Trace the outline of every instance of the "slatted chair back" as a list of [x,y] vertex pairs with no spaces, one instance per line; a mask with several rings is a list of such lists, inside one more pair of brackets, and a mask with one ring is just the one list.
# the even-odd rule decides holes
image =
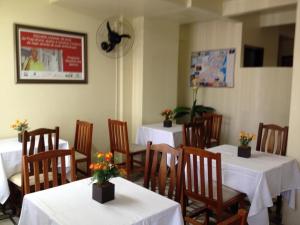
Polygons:
[[247,211],[244,209],[239,209],[238,213],[235,215],[227,219],[226,220],[219,223],[216,225],[246,225],[247,223]]
[[181,184],[182,164],[182,160],[183,152],[181,148],[175,149],[171,147],[166,144],[159,144],[153,145],[149,141],[147,145],[146,156],[146,161],[144,175],[144,187],[149,188],[149,186],[151,190],[176,201],[180,203]]
[[189,198],[193,198],[196,200],[201,201],[217,210],[217,212],[222,210],[223,203],[222,186],[221,158],[221,153],[213,153],[205,150],[192,147],[188,147],[184,146],[184,160],[183,168],[186,168],[186,172],[183,175],[184,186],[183,191],[185,196]]
[[215,141],[215,145],[219,145],[220,143],[221,128],[222,124],[222,115],[220,114],[213,113],[212,116],[212,125],[211,140]]
[[128,156],[129,156],[130,151],[129,147],[128,134],[127,126],[127,122],[120,121],[116,120],[108,119],[109,134],[110,140],[110,149],[112,153],[117,152],[125,154]]
[[[66,157],[70,157],[71,167],[71,181],[75,181],[75,159],[74,150],[72,149],[70,150],[55,150],[43,152],[28,156],[26,155],[23,156],[23,165],[24,187],[24,194],[27,194],[31,192],[31,183],[34,178],[34,191],[38,191],[43,189],[47,189],[53,187],[63,184],[67,183],[66,170]],[[29,165],[33,164],[33,171],[30,171]],[[33,172],[33,176],[30,176],[31,172]]]
[[287,126],[283,127],[273,124],[266,124],[260,123],[259,125],[257,141],[256,149],[257,151],[266,152],[274,154],[281,155],[285,156],[286,154],[287,143],[288,137],[288,128]]
[[[55,129],[40,128],[29,132],[28,131],[24,131],[23,137],[23,141],[22,146],[23,144],[22,152],[23,157],[25,155],[29,156],[37,153],[46,152],[44,151],[49,150],[58,149],[59,147],[59,127],[55,127]],[[33,175],[33,164],[30,164],[30,175]],[[49,144],[48,145],[47,149],[45,143]]]
[[89,158],[91,157],[92,142],[93,128],[93,124],[85,121],[76,120],[76,126],[74,146],[75,150],[83,154]]
[[186,146],[191,146],[201,148],[205,148],[206,141],[205,132],[205,124],[203,120],[197,120],[199,121],[187,123],[183,125],[183,131],[182,129],[183,139],[183,145]]

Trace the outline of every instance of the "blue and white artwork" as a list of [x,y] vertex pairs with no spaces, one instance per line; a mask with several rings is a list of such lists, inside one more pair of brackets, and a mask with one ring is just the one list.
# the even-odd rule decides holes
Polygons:
[[212,50],[196,52],[192,52],[191,63],[191,68],[190,83],[192,87],[195,83],[199,86],[210,87],[234,87],[234,80],[235,58],[236,53],[235,49],[221,49],[219,50]]

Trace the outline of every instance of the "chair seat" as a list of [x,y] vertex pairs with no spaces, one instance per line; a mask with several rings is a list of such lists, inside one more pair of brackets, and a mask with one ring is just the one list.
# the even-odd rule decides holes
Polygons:
[[77,151],[75,151],[75,160],[87,159],[87,156]]
[[[15,174],[8,179],[17,186],[20,187],[22,186],[22,180],[21,175],[22,177],[21,173],[17,173]],[[35,178],[34,176],[30,176],[29,179],[29,185],[31,186],[35,184]],[[53,180],[53,176],[52,172],[48,172],[48,177],[49,181],[52,181]],[[39,175],[40,183],[44,183],[44,176],[45,175],[41,174]]]
[[131,144],[130,147],[130,153],[136,153],[144,151],[146,151],[146,146],[135,144]]
[[[234,198],[242,194],[242,193],[239,192],[231,188],[224,185],[222,185],[222,187],[223,203],[225,204]],[[217,196],[217,186],[216,182],[213,182],[213,196],[215,200]],[[205,191],[205,193],[207,197],[209,196],[208,189],[208,184],[206,184]],[[199,187],[201,186],[199,183]],[[202,190],[198,191],[201,192],[201,191]]]

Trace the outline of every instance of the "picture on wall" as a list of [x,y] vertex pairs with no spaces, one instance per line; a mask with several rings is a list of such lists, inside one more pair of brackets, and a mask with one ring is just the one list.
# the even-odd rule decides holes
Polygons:
[[87,34],[83,33],[71,32],[60,30],[37,27],[15,24],[16,56],[17,83],[87,83],[88,79],[87,68]]
[[190,84],[192,87],[195,82],[198,86],[207,87],[234,87],[234,78],[235,60],[236,50],[232,48],[230,49],[210,50],[206,51],[194,52],[192,54],[191,61],[191,65]]

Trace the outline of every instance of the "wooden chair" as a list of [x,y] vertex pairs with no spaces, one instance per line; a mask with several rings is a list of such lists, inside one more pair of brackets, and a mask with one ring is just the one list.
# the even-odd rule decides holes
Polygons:
[[260,123],[259,125],[257,141],[256,149],[257,151],[266,152],[279,155],[285,156],[286,154],[287,143],[288,135],[288,126],[282,127],[272,124],[265,125],[267,124]]
[[[212,130],[213,120],[213,114],[211,113],[205,113],[200,117],[198,117],[194,118],[193,123],[200,124],[202,125],[203,123],[203,130],[202,128],[204,141],[205,146],[203,147],[211,147]],[[200,146],[193,146],[196,147],[202,147]]]
[[205,125],[203,120],[199,120],[196,122],[192,122],[184,124],[183,127],[182,133],[183,135],[183,145],[185,146],[189,146],[196,147],[204,149],[205,147],[206,140],[205,135]]
[[151,190],[176,201],[180,202],[181,185],[182,163],[182,148],[175,149],[166,144],[159,144],[153,145],[149,141],[147,145],[146,155],[146,159],[144,177],[144,185],[147,189],[151,188]]
[[[186,168],[186,172],[182,174],[184,183],[182,204],[183,208],[183,215],[186,216],[186,203],[188,198],[204,203],[204,207],[198,211],[203,212],[206,208],[213,211],[216,215],[217,222],[221,221],[224,215],[225,210],[234,205],[239,204],[243,205],[245,194],[241,193],[223,185],[222,184],[221,153],[214,153],[196,148],[184,146],[184,161],[183,168]],[[199,213],[197,212],[185,217],[185,221],[194,221],[193,217]]]
[[211,147],[220,145],[221,125],[222,127],[222,115],[220,114],[213,113],[212,116],[212,126],[211,137],[211,141],[210,143]]
[[125,162],[123,163],[117,163],[120,165],[124,165],[124,167],[127,173],[127,178],[130,179],[133,171],[142,171],[144,170],[144,166],[142,160],[138,160],[134,159],[134,156],[140,155],[141,157],[142,158],[146,151],[146,146],[144,146],[133,144],[129,144],[128,136],[127,123],[127,122],[120,121],[116,120],[108,119],[109,134],[110,140],[110,151],[114,154],[114,158],[116,152],[120,153],[121,155],[125,156]]
[[[23,136],[22,151],[22,155],[25,156],[25,155],[29,156],[38,153],[44,152],[48,149],[50,151],[54,149],[58,149],[59,145],[59,127],[55,127],[55,129],[40,128],[29,132],[25,130]],[[8,178],[11,193],[10,198],[11,202],[14,206],[17,211],[17,215],[19,212],[18,212],[21,208],[24,191],[24,187],[23,176],[22,172],[19,172],[11,176],[9,179]],[[48,146],[46,150],[45,142],[47,142]]]
[[66,157],[70,156],[71,166],[71,181],[75,181],[75,157],[74,150],[73,149],[69,150],[55,150],[43,152],[28,156],[26,155],[23,156],[23,165],[24,187],[24,194],[27,194],[33,191],[37,191],[46,189],[67,183],[66,172]]
[[[287,126],[283,127],[273,124],[267,124],[259,123],[259,125],[257,141],[256,149],[257,151],[266,152],[273,154],[279,155],[286,156],[287,143],[288,139],[288,128]],[[282,197],[281,195],[277,197],[277,200],[274,200],[276,205],[276,219],[280,224],[282,219],[281,213],[282,203]]]
[[226,220],[219,223],[217,224],[220,225],[246,225],[247,223],[247,211],[244,209],[239,209],[237,214],[231,217]]
[[[91,163],[91,158],[92,142],[93,128],[93,124],[85,121],[76,120],[76,128],[74,141],[75,157],[76,162],[75,163],[76,168],[76,172],[83,174],[87,177],[91,176],[90,175],[90,171],[89,167]],[[78,164],[83,162],[87,163],[86,164],[86,169],[84,172],[82,169],[78,168]]]

